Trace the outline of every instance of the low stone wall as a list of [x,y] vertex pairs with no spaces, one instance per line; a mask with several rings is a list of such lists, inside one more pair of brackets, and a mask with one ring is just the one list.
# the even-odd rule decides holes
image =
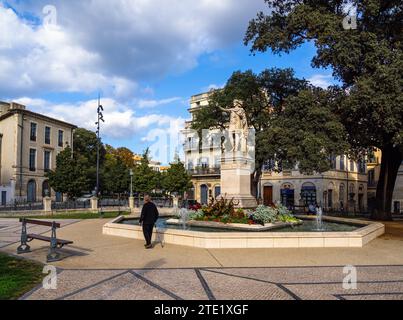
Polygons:
[[[329,221],[351,223],[363,225],[363,227],[353,232],[289,232],[285,233],[275,232],[222,232],[218,233],[210,232],[200,232],[185,230],[163,229],[158,229],[158,235],[154,234],[154,241],[157,239],[169,244],[188,246],[192,247],[210,249],[247,248],[361,248],[373,240],[385,233],[385,227],[382,223],[377,223],[347,219],[331,218],[324,218]],[[142,230],[140,226],[119,224],[126,217],[119,217],[103,226],[103,235],[116,236],[139,240],[144,240]]]
[[[16,216],[45,216],[63,214],[87,212],[92,212],[96,213],[100,211],[96,210],[87,209],[81,208],[83,209],[75,209],[59,210],[55,210],[47,212],[43,210],[20,211],[1,212],[0,214],[0,218]],[[104,208],[103,207],[102,212],[115,212],[119,211],[118,208]],[[122,212],[130,212],[130,208],[120,208],[121,213]]]

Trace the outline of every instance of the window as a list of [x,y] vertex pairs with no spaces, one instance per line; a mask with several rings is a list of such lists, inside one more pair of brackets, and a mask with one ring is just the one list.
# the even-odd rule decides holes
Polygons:
[[44,168],[45,172],[47,172],[51,169],[50,164],[51,166],[51,152],[49,151],[44,151]]
[[50,144],[51,142],[51,128],[49,127],[45,127],[45,144]]
[[29,170],[32,171],[36,171],[36,150],[34,149],[30,149],[29,158]]
[[58,145],[59,147],[63,147],[64,136],[64,132],[61,130],[59,130],[58,135]]
[[335,170],[336,168],[336,156],[332,155],[331,157],[330,155],[330,165],[331,169]]
[[366,172],[366,165],[365,161],[361,160],[359,160],[358,163],[358,172],[361,174],[365,174]]
[[353,172],[355,171],[355,166],[354,161],[351,160],[350,163],[350,171]]
[[341,156],[340,159],[340,170],[344,171],[345,169],[345,156]]
[[37,142],[37,124],[35,123],[31,123],[30,132],[30,140],[35,142],[36,140]]

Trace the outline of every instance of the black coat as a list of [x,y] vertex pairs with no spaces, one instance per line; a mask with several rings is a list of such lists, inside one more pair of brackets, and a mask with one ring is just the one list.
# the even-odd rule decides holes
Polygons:
[[154,225],[157,221],[159,217],[159,213],[157,208],[155,204],[151,202],[147,203],[143,206],[140,219],[140,223],[142,223],[145,225]]

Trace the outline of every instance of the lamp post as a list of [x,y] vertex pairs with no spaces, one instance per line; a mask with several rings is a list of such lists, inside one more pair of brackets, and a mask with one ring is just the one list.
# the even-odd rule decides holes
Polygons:
[[133,178],[134,172],[133,174],[133,169],[130,169],[130,179],[131,177],[130,184],[130,197],[133,197]]
[[135,209],[134,197],[133,192],[133,178],[134,174],[133,169],[130,169],[130,193],[129,202],[129,206],[132,211]]
[[99,94],[98,101],[98,106],[97,111],[98,121],[95,123],[97,127],[97,132],[96,130],[97,138],[97,159],[96,178],[96,188],[95,190],[97,198],[99,195],[99,185],[100,159],[100,126],[101,122],[105,122],[104,118],[103,117],[103,113],[104,109],[100,102],[100,96]]

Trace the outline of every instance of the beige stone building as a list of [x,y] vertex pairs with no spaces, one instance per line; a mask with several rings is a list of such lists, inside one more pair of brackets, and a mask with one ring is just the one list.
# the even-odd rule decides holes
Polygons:
[[61,195],[54,192],[50,189],[48,181],[45,177],[45,173],[49,170],[54,170],[56,165],[56,155],[67,146],[73,147],[73,131],[77,126],[27,110],[25,106],[19,104],[0,102],[0,181],[1,205],[16,200],[35,202],[41,201],[44,196],[48,194],[54,199],[61,200]]
[[[169,166],[162,166],[161,162],[151,160],[150,162],[149,160],[149,166],[153,171],[158,172],[166,172],[169,168]],[[141,163],[141,161],[143,158],[143,156],[141,155],[135,154],[133,158],[136,165]]]
[[[316,174],[312,176],[302,175],[297,168],[279,174],[272,171],[269,163],[264,167],[264,171],[259,188],[259,199],[266,205],[279,202],[289,206],[302,206],[312,203],[318,203],[328,210],[367,211],[368,176],[365,163],[358,163],[349,160],[346,156],[331,159],[333,170],[322,174]],[[191,121],[187,122],[183,133],[185,141],[184,145],[185,163],[187,170],[191,173],[194,187],[190,196],[204,205],[212,197],[216,197],[221,194],[221,142],[213,139],[207,143],[200,143],[198,135],[192,130],[191,126],[195,111],[208,105],[209,93],[204,93],[192,97],[189,111],[192,116]],[[210,130],[212,134],[216,133],[216,130]]]

